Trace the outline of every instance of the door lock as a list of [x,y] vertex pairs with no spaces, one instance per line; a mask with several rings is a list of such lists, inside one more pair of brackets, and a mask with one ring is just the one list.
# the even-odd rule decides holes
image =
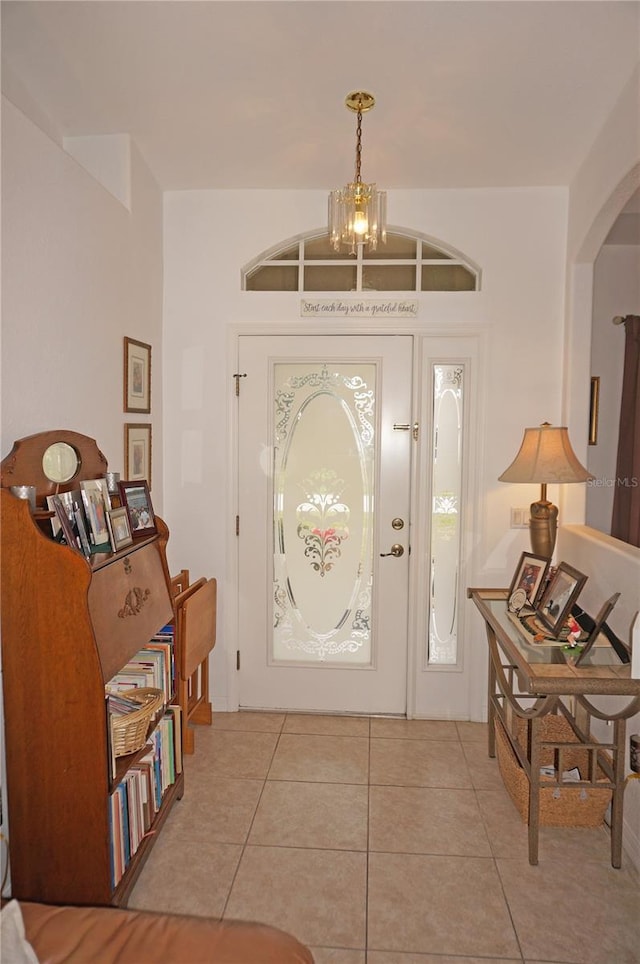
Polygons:
[[391,525],[394,530],[401,530],[404,526],[404,520],[398,517],[397,517],[392,520]]
[[404,547],[399,544],[393,544],[389,552],[380,554],[381,558],[382,557],[392,556],[397,558],[401,557],[404,553]]

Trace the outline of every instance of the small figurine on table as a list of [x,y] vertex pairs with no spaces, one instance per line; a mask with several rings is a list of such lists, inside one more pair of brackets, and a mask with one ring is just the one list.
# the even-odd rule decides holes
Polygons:
[[576,619],[571,614],[565,624],[568,631],[567,641],[563,649],[575,652],[581,650],[582,648],[579,644],[580,635],[582,631],[580,626]]

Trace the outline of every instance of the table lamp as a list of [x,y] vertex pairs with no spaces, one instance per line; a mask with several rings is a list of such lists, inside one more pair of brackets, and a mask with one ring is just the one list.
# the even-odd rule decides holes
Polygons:
[[547,500],[547,484],[584,482],[594,477],[578,460],[572,448],[566,427],[555,427],[546,422],[535,428],[526,428],[520,449],[511,465],[499,477],[499,481],[523,483],[541,483],[540,500],[531,504],[531,514],[529,526],[532,551],[537,555],[552,558],[556,539],[558,508]]

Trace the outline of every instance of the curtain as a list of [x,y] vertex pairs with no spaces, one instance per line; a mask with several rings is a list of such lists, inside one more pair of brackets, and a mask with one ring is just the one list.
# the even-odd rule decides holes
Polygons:
[[615,537],[640,548],[640,315],[628,315],[625,319],[625,349],[617,460],[611,533]]

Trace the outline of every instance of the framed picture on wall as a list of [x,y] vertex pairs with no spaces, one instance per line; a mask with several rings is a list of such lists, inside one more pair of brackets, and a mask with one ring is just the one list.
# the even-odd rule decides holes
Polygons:
[[124,337],[124,412],[150,413],[151,409],[151,346],[131,338]]
[[135,424],[127,423],[124,427],[125,431],[124,460],[125,476],[128,481],[146,481],[151,489],[152,453],[152,428],[150,424]]

